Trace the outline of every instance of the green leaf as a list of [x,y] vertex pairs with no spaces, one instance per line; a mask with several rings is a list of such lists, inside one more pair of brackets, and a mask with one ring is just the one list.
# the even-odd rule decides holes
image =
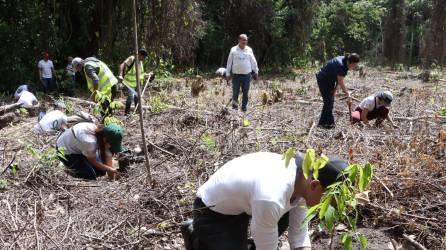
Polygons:
[[243,122],[243,127],[249,127],[251,124],[250,120],[246,119],[244,119]]
[[328,208],[331,203],[332,199],[332,195],[329,196],[323,198],[325,198],[323,202],[322,203],[319,213],[319,219],[322,220],[322,217],[323,219]]
[[351,250],[352,248],[352,236],[349,234],[345,234],[342,239],[342,242],[344,246],[344,250]]
[[366,163],[363,170],[363,175],[361,177],[363,180],[363,189],[365,189],[360,192],[362,192],[366,189],[369,184],[370,183],[373,176],[373,167],[370,163]]
[[366,178],[364,178],[364,171],[363,167],[359,167],[359,188],[360,192],[363,192],[365,190],[366,184]]
[[303,173],[305,178],[308,179],[311,172],[313,163],[315,159],[315,150],[313,149],[308,149],[304,157],[303,166]]
[[14,177],[16,175],[17,171],[17,165],[16,164],[12,164],[11,167],[11,173]]
[[296,154],[296,149],[292,148],[289,148],[283,155],[282,160],[285,160],[285,167],[288,168],[291,158],[292,160]]
[[362,249],[366,249],[368,244],[368,242],[367,238],[363,235],[359,233],[358,236],[359,242],[360,240],[361,247]]
[[326,225],[330,232],[332,232],[334,229],[335,220],[336,221],[338,220],[336,210],[333,206],[329,205],[329,206],[325,214],[324,219]]
[[348,178],[350,179],[351,183],[355,183],[356,178],[357,176],[358,170],[358,166],[357,164],[353,164],[348,167]]

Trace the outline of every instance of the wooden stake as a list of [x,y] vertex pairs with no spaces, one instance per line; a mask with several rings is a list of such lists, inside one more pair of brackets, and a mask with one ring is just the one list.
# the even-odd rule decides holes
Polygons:
[[143,99],[141,94],[140,69],[138,55],[138,36],[137,31],[136,8],[136,0],[133,0],[133,9],[132,13],[133,17],[133,24],[134,44],[135,60],[136,74],[137,90],[140,104],[138,108],[139,112],[140,124],[141,133],[143,149],[144,152],[147,171],[147,180],[150,186],[151,180],[151,172],[148,154],[148,151],[146,143],[144,127],[143,118],[143,112],[142,108],[143,104]]

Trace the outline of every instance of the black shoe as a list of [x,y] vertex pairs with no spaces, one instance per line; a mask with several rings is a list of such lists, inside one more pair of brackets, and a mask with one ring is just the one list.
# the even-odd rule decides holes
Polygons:
[[335,127],[335,125],[333,124],[319,124],[318,126],[319,128],[328,129],[334,129]]
[[241,111],[245,113],[247,112],[247,108],[242,108]]
[[248,250],[256,250],[256,245],[255,247],[254,240],[252,239],[248,239]]
[[193,220],[189,220],[185,222],[180,226],[180,228],[184,241],[185,249],[188,250],[194,250],[194,241],[192,236],[193,232]]

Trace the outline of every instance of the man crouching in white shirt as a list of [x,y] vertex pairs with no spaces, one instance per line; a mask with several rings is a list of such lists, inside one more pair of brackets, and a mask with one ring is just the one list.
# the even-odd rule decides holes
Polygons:
[[227,63],[226,72],[226,78],[229,82],[232,73],[232,89],[233,93],[232,98],[232,109],[238,109],[238,101],[239,97],[240,89],[242,90],[242,106],[241,108],[243,112],[247,111],[248,96],[249,88],[250,88],[251,74],[254,73],[255,80],[257,80],[258,76],[259,69],[252,49],[248,45],[248,38],[246,34],[240,34],[238,40],[238,45],[231,48]]
[[[303,221],[306,216],[306,206],[313,206],[318,204],[326,187],[337,181],[339,173],[347,167],[348,163],[335,157],[329,157],[329,161],[325,167],[319,170],[319,180],[305,179],[301,168],[304,155],[299,152],[287,168],[281,154],[262,152],[258,152],[245,155],[231,160],[214,173],[206,183],[199,188],[195,199],[192,225],[185,224],[182,229],[187,250],[244,250],[248,249],[267,250],[277,250],[279,236],[288,229],[288,237],[291,250],[311,250],[311,245],[308,230],[308,225],[302,225]],[[250,218],[252,223],[250,229],[253,242],[248,239],[248,227]]]

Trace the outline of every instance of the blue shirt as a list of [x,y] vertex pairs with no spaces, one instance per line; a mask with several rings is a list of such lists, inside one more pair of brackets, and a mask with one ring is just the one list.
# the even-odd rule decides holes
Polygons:
[[318,79],[326,81],[333,83],[337,81],[337,76],[346,76],[348,71],[347,63],[344,56],[339,56],[330,60],[325,66],[321,68],[320,72],[317,75]]

